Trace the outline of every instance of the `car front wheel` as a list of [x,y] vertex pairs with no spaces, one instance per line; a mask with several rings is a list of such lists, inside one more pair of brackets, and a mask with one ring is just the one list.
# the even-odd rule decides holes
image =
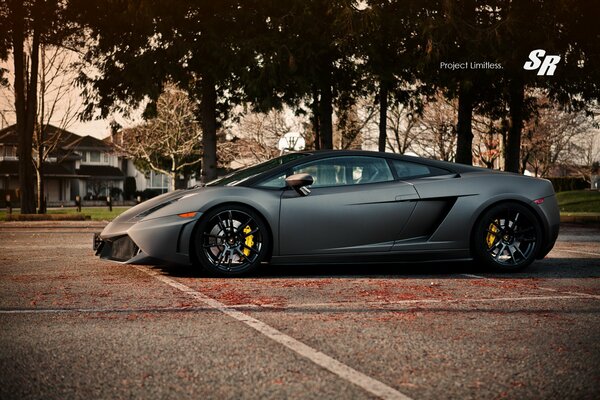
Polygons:
[[492,207],[482,215],[475,228],[474,237],[474,250],[476,259],[496,271],[516,271],[524,269],[534,261],[541,245],[542,231],[539,223],[532,211],[519,203],[504,203]]
[[213,274],[229,276],[245,274],[255,269],[266,257],[270,243],[266,225],[261,216],[251,209],[240,205],[230,205],[217,208],[207,213],[201,220],[196,231],[195,244],[195,253],[203,268]]

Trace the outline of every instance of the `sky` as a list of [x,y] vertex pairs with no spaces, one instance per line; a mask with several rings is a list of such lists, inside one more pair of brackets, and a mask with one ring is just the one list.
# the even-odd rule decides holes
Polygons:
[[[51,103],[60,95],[60,101],[56,102],[56,107],[51,119],[50,123],[82,136],[89,135],[102,139],[110,135],[110,122],[114,119],[125,128],[141,121],[140,113],[134,113],[133,117],[126,119],[119,115],[114,115],[109,118],[89,121],[82,121],[77,118],[69,118],[69,123],[63,123],[64,115],[74,115],[75,111],[82,110],[84,100],[80,94],[81,89],[75,86],[75,79],[77,75],[75,71],[56,73],[57,69],[64,71],[60,66],[69,64],[77,60],[77,55],[72,52],[66,54],[61,53],[53,57],[54,53],[50,49],[47,56],[47,60],[54,60],[55,69],[49,64],[46,69],[49,80],[54,77],[53,84],[48,86],[46,102]],[[12,57],[7,60],[0,62],[0,67],[8,71],[7,77],[11,87],[0,88],[0,129],[15,123],[16,119],[14,111],[14,96],[12,92],[12,84],[14,80]]]

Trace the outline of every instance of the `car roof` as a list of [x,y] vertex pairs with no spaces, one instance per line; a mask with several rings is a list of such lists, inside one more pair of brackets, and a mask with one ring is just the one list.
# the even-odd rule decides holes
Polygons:
[[409,162],[419,163],[449,170],[456,173],[475,172],[479,172],[483,171],[492,172],[490,169],[463,164],[426,158],[395,153],[364,150],[313,150],[311,151],[302,151],[297,153],[312,155],[317,156],[314,158],[325,158],[328,156],[366,156],[383,157],[393,159],[403,160]]
[[243,186],[253,186],[255,183],[260,182],[267,177],[276,175],[293,167],[310,161],[332,157],[351,156],[356,156],[379,157],[389,159],[394,159],[426,165],[447,170],[452,173],[459,174],[470,172],[482,172],[493,173],[498,172],[490,169],[449,162],[393,153],[363,150],[311,150],[307,151],[293,152],[287,154],[305,154],[307,157],[302,157],[276,167],[271,170],[263,172],[255,176],[248,179],[241,184]]

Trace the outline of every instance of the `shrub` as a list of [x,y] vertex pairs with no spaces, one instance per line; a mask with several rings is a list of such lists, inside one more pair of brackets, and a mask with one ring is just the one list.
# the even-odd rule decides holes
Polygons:
[[551,181],[554,187],[555,192],[569,191],[576,190],[582,190],[587,189],[591,186],[584,178],[580,177],[551,177],[546,179]]
[[137,195],[136,193],[137,191],[136,181],[134,177],[129,176],[125,178],[123,195],[124,193],[124,200],[131,200],[134,196],[138,196]]

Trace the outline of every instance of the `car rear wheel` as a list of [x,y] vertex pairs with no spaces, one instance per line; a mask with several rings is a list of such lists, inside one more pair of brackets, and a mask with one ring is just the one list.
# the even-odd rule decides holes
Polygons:
[[474,234],[474,248],[476,259],[496,271],[516,271],[524,269],[534,261],[541,245],[542,231],[539,223],[533,212],[522,205],[517,203],[505,203],[494,206],[484,213],[477,223]]
[[195,253],[202,267],[212,274],[229,276],[245,274],[253,270],[265,259],[270,244],[266,225],[261,216],[251,209],[247,207],[236,205],[230,205],[213,209],[202,218],[196,231],[195,246]]

